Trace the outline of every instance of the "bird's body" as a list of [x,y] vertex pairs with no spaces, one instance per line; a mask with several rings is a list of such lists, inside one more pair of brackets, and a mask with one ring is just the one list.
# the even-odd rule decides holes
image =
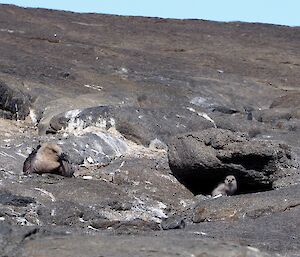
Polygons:
[[65,154],[63,154],[62,149],[56,144],[45,143],[45,144],[40,145],[35,149],[32,152],[27,158],[24,163],[23,168],[23,173],[26,174],[36,173],[40,174],[45,173],[51,173],[58,174],[64,176],[69,177],[73,176],[74,170],[72,166],[68,160]]
[[213,197],[221,195],[222,196],[228,196],[232,195],[236,192],[237,188],[237,183],[236,178],[232,175],[230,175],[225,178],[224,183],[219,184],[212,192],[212,195]]

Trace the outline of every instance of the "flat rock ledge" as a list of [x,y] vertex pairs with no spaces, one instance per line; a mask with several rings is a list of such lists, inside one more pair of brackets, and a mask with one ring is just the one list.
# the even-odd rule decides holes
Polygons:
[[296,185],[289,188],[275,190],[250,194],[239,195],[230,197],[210,198],[198,201],[192,213],[192,221],[196,223],[207,221],[228,220],[234,221],[241,219],[254,219],[276,213],[280,213],[300,206],[300,201],[299,197],[300,190],[300,186]]

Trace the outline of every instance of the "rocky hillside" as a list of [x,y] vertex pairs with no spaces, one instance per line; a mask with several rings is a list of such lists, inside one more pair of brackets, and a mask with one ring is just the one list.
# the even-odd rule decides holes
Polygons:
[[[197,20],[182,20],[85,14],[39,9],[26,9],[8,5],[0,5],[0,237],[0,256],[220,256],[300,256],[299,216],[300,210],[300,28],[235,22],[225,23]],[[24,160],[38,144],[45,142],[53,142],[59,144],[76,169],[72,178],[51,174],[39,174],[23,175],[22,168]],[[228,175],[235,175],[238,186],[234,196],[210,197],[211,191]]]

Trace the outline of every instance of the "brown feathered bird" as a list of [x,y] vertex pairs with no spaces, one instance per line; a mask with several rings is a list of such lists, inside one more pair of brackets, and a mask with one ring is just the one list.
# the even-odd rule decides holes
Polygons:
[[43,143],[45,144],[39,145],[35,148],[29,156],[28,156],[23,165],[23,173],[26,174],[36,173],[40,174],[45,173],[50,173],[57,174],[68,177],[73,177],[74,169],[67,157],[62,151],[61,147],[56,144],[50,143]]

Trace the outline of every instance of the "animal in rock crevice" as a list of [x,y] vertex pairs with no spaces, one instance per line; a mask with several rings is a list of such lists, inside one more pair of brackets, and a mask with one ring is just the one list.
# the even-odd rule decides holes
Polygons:
[[230,196],[234,194],[237,190],[237,183],[236,178],[232,175],[226,176],[224,183],[219,184],[212,192],[212,195],[213,197],[221,195],[222,196]]

